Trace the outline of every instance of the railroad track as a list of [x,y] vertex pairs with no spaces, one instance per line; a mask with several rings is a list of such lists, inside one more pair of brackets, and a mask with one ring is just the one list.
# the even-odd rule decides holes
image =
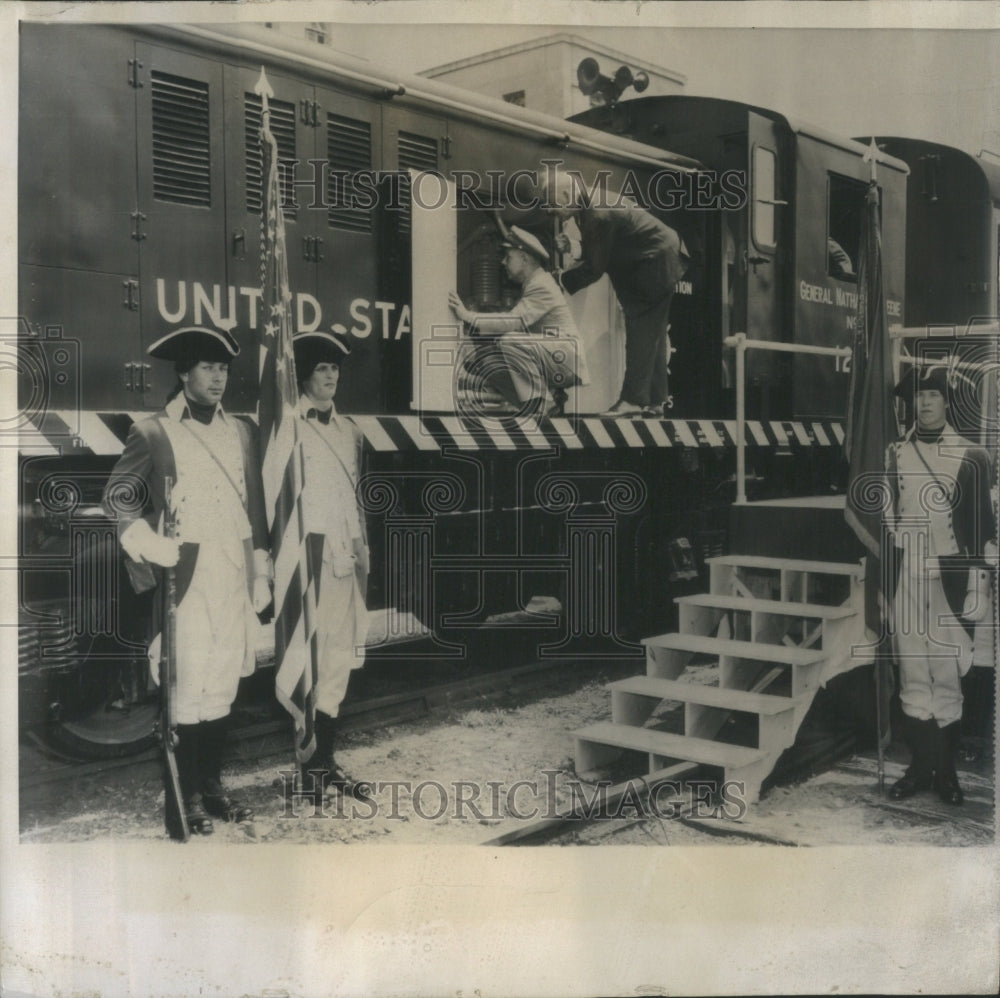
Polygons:
[[[342,730],[346,733],[375,730],[388,725],[415,721],[445,712],[449,707],[474,701],[488,702],[504,697],[523,696],[546,686],[571,685],[603,673],[610,677],[634,671],[634,663],[588,663],[571,664],[533,663],[385,696],[344,704],[341,709]],[[36,736],[33,747],[22,739],[20,785],[22,804],[35,793],[55,791],[61,782],[127,772],[153,776],[159,771],[159,753],[155,746],[130,756],[90,761],[76,761],[57,755]],[[234,726],[230,734],[227,762],[260,759],[291,752],[291,732],[289,719],[285,716]]]

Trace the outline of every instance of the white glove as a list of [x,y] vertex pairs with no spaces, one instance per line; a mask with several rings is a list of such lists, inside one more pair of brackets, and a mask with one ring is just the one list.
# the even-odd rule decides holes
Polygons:
[[254,570],[255,576],[262,576],[269,580],[273,579],[273,567],[271,557],[267,550],[263,549],[255,549],[253,553],[254,563]]
[[155,533],[145,519],[137,519],[121,534],[121,544],[126,554],[135,561],[152,563],[164,567],[174,567],[179,559],[180,542]]
[[272,601],[271,589],[269,581],[266,576],[259,575],[254,578],[252,604],[255,613],[260,614],[264,612]]
[[991,541],[987,541],[984,546],[984,559],[991,568],[996,569],[998,560],[998,548],[997,544]]
[[970,569],[966,595],[961,616],[966,620],[972,623],[978,623],[985,619],[990,609],[989,591],[990,587],[989,571],[983,569]]

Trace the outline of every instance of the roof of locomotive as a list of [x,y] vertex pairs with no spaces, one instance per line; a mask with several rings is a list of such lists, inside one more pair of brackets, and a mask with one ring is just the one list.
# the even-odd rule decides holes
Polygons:
[[[620,108],[639,107],[647,110],[656,106],[673,105],[679,107],[700,105],[710,113],[720,114],[727,111],[753,112],[774,122],[794,134],[815,140],[861,157],[868,152],[868,142],[853,139],[786,115],[776,110],[732,99],[682,94],[631,98],[618,104]],[[904,174],[910,171],[905,161],[880,150],[877,161],[879,166],[884,166]],[[601,112],[600,108],[573,116],[573,121],[583,122]]]
[[658,147],[616,137],[610,142],[606,133],[423,77],[399,74],[338,51],[279,35],[254,25],[187,25],[132,25],[131,29],[205,48],[218,55],[228,52],[243,58],[259,56],[273,63],[286,64],[327,79],[332,78],[355,89],[373,92],[385,99],[443,110],[479,123],[486,119],[511,130],[539,134],[551,140],[555,148],[575,147],[619,161],[670,170],[695,171],[701,167],[696,160],[669,152]]
[[930,154],[951,156],[964,162],[982,175],[988,188],[991,199],[1000,204],[1000,164],[991,162],[978,155],[973,155],[959,148],[924,139],[898,136],[876,136],[876,141],[894,150],[894,155],[913,165],[920,157]]

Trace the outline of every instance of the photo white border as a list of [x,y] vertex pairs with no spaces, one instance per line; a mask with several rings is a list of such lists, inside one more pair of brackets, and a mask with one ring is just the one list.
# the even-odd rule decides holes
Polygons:
[[[480,849],[351,846],[228,848],[207,842],[38,846],[18,842],[16,628],[0,627],[0,696],[7,722],[0,730],[2,805],[0,817],[0,938],[3,994],[8,995],[484,995],[861,993],[997,993],[999,946],[997,848],[868,848],[774,849],[765,847]],[[785,27],[890,27],[902,30],[1000,30],[998,5],[960,2],[806,3],[444,3],[387,1],[380,3],[7,4],[0,7],[0,111],[6,155],[0,161],[0,193],[7,208],[0,248],[0,316],[16,316],[17,20],[317,20],[362,23],[524,23],[582,25]],[[16,454],[0,447],[0,555],[16,552]],[[17,619],[9,558],[2,561],[4,623]]]

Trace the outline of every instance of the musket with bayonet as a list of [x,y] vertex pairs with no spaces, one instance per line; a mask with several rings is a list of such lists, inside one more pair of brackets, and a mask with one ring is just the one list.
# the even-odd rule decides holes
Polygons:
[[[164,777],[166,820],[167,829],[171,836],[185,842],[189,840],[190,833],[187,821],[175,749],[178,743],[176,713],[177,681],[176,666],[177,588],[175,567],[164,568],[163,605],[159,670],[161,701],[159,732],[165,771]],[[172,479],[168,476],[165,481],[164,534],[173,540],[176,533],[176,517],[172,502]]]

